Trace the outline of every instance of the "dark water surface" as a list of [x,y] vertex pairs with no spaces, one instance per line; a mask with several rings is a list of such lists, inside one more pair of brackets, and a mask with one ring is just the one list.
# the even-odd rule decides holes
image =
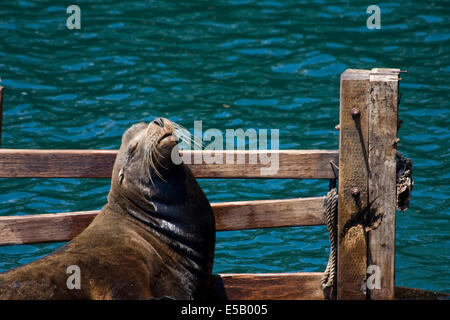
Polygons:
[[[409,212],[397,214],[396,250],[396,285],[406,286],[450,292],[449,173],[449,90],[450,54],[449,1],[394,1],[377,3],[381,9],[381,30],[367,30],[367,6],[358,1],[144,1],[75,1],[81,8],[82,30],[67,30],[66,23],[68,1],[3,1],[0,10],[0,75],[5,91],[2,148],[76,149],[117,149],[121,135],[132,123],[164,115],[192,130],[194,120],[203,120],[203,128],[280,129],[280,149],[338,149],[338,133],[333,127],[338,123],[339,75],[347,68],[395,67],[409,72],[402,75],[400,115],[404,125],[399,132],[399,149],[414,160],[415,187]],[[329,243],[326,227],[285,228],[218,233],[214,272],[272,272],[321,271],[325,269],[329,250]],[[0,179],[0,215],[34,214],[99,209],[105,204],[109,186],[108,179]],[[201,184],[211,202],[241,200],[318,196],[327,193],[328,181],[310,180],[202,180]],[[0,272],[46,255],[62,244],[47,244],[0,247]]]

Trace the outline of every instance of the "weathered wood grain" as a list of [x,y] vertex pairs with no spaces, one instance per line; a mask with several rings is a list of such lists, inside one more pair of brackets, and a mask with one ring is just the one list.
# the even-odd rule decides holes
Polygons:
[[[338,162],[338,151],[316,150],[288,150],[268,151],[268,156],[273,158],[273,163],[278,158],[278,170],[266,173],[263,168],[268,168],[270,164],[251,164],[248,158],[256,156],[257,160],[261,155],[265,155],[266,151],[249,150],[237,151],[216,151],[224,160],[225,164],[208,164],[204,161],[200,164],[194,163],[195,154],[202,154],[201,158],[210,153],[206,151],[183,151],[190,156],[193,164],[188,164],[195,177],[200,178],[301,178],[328,179],[336,177],[330,161]],[[0,178],[14,177],[31,178],[35,177],[60,178],[110,178],[117,151],[113,150],[38,150],[16,149],[0,149]],[[237,158],[242,156],[246,157],[243,164],[237,164]],[[231,163],[227,162],[226,158],[232,159],[234,155],[235,162]]]
[[[338,151],[334,150],[294,150],[264,151],[250,150],[240,151],[227,150],[218,152],[224,158],[224,164],[188,164],[194,175],[199,178],[288,178],[311,179],[330,179],[336,176],[330,161],[338,162]],[[272,167],[279,169],[271,172],[264,172],[264,169],[269,168],[269,165],[261,164],[259,160],[256,164],[251,164],[250,158],[255,156],[259,159],[260,155],[266,155],[275,161],[277,159],[278,164]],[[237,164],[237,159],[245,155],[244,164]],[[205,155],[207,151],[190,151],[195,158],[195,153],[201,153]],[[235,159],[233,164],[226,161],[227,157]]]
[[367,182],[369,173],[368,152],[368,112],[367,105],[370,87],[369,71],[357,70],[346,70],[341,76],[340,103],[340,138],[339,161],[339,185],[338,192],[339,196],[338,209],[338,248],[337,285],[337,299],[366,299],[365,285],[366,281],[367,255],[367,247],[363,223],[363,210],[368,206],[368,191]]
[[215,214],[216,224],[217,231],[226,230],[254,229],[276,227],[324,225],[322,203],[323,205],[323,197],[315,197],[313,198],[303,198],[276,200],[267,200],[247,201],[220,203],[213,203],[212,207]]
[[[211,203],[216,219],[216,231],[222,231],[262,228],[313,225],[324,225],[322,210],[323,197],[316,198],[273,200],[215,203]],[[78,212],[16,216],[6,216],[0,217],[0,245],[23,244],[65,241],[69,241],[85,229],[97,215],[98,211]]]
[[226,300],[264,300],[268,299],[275,300],[324,300],[325,297],[321,288],[320,280],[324,273],[280,273],[278,274],[221,274],[212,276],[211,295],[211,299]]
[[5,178],[11,177],[24,178],[43,178],[47,177],[62,178],[107,178],[111,177],[112,169],[117,153],[115,150],[37,150],[15,149],[0,149],[0,177]]
[[[396,180],[396,146],[398,99],[398,69],[385,69],[357,70],[348,70],[341,75],[340,154],[338,238],[338,299],[394,299],[395,222]],[[368,279],[366,272],[373,272]],[[371,281],[366,284],[366,279]]]
[[51,214],[25,215],[21,216],[4,216],[0,217],[0,245],[27,244],[49,242],[69,241],[83,231],[92,221],[98,213],[98,211],[85,211],[83,212],[74,212]]
[[398,100],[398,69],[380,69],[371,71],[370,79],[371,89],[370,93],[369,136],[369,164],[371,173],[368,180],[369,192],[369,201],[372,205],[370,223],[367,227],[368,231],[368,265],[378,266],[380,272],[378,282],[374,279],[368,287],[368,298],[373,299],[394,299],[395,285],[394,281],[395,267],[395,233],[396,187],[396,159]]

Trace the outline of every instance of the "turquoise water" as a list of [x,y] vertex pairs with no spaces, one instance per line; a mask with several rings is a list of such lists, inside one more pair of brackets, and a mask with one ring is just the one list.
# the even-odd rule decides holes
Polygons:
[[[121,134],[133,123],[163,115],[193,130],[194,120],[203,120],[203,128],[280,129],[280,149],[338,149],[338,133],[333,127],[338,123],[339,75],[347,68],[396,67],[409,72],[402,75],[400,117],[404,123],[399,133],[399,149],[414,160],[415,185],[410,210],[397,214],[396,253],[396,285],[450,292],[449,173],[449,96],[450,48],[449,7],[447,1],[378,2],[381,9],[381,30],[366,29],[367,7],[356,1],[185,1],[98,1],[76,1],[81,9],[81,30],[67,30],[66,23],[68,3],[59,1],[14,1],[2,3],[0,10],[0,75],[5,91],[2,148],[74,149],[117,149]],[[226,232],[218,232],[214,272],[274,272],[323,271],[327,263],[329,243],[326,227],[322,226]],[[105,204],[109,186],[108,179],[0,179],[0,215],[34,214],[99,209]],[[200,180],[201,185],[211,202],[317,196],[327,193],[329,182],[317,180]],[[30,262],[51,252],[62,243],[0,247],[0,272]]]

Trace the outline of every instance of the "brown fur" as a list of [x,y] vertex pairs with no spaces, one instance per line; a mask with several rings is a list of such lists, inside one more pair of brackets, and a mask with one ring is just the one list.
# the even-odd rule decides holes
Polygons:
[[[165,118],[146,124],[141,123],[132,127],[124,134],[121,147],[114,166],[108,202],[89,226],[69,243],[48,256],[0,275],[0,299],[147,299],[167,296],[177,299],[205,299],[207,282],[211,273],[214,253],[215,233],[214,217],[209,203],[188,168],[183,165],[174,165],[170,160],[170,154],[176,143],[169,139],[158,142],[164,135],[175,131],[172,123]],[[81,271],[81,289],[68,289],[66,283],[69,276],[66,271],[70,265],[78,265]],[[150,155],[153,161],[145,162],[145,155]]]

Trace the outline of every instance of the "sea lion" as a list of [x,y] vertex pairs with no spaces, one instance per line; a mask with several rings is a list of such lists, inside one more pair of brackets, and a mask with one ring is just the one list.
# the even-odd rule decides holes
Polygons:
[[[148,123],[136,123],[123,134],[121,146],[114,164],[108,201],[90,225],[74,239],[48,256],[7,272],[0,274],[0,299],[143,299],[167,297],[175,299],[205,299],[213,262],[215,243],[215,226],[214,217],[210,204],[189,169],[183,164],[175,164],[171,158],[172,150],[177,147],[176,133],[179,126],[163,117]],[[78,267],[80,289],[76,289],[76,273]]]

